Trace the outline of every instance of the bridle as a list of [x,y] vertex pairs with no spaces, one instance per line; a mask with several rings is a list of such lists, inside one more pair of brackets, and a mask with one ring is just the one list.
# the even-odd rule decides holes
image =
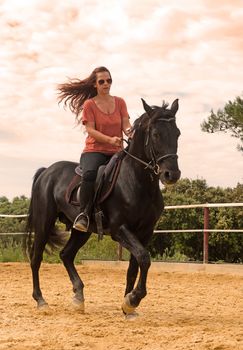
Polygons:
[[[170,153],[163,155],[159,157],[156,157],[153,145],[150,141],[150,128],[149,128],[146,139],[145,143],[145,147],[149,147],[149,152],[151,156],[151,160],[148,162],[146,162],[130,153],[125,149],[123,149],[124,152],[132,158],[136,160],[145,166],[144,170],[145,169],[150,169],[155,175],[159,175],[160,173],[160,168],[158,163],[163,161],[169,158],[173,158],[177,159],[179,155],[171,153]],[[164,118],[158,118],[157,120],[168,122],[176,120],[175,119],[175,117],[172,117],[168,119]]]

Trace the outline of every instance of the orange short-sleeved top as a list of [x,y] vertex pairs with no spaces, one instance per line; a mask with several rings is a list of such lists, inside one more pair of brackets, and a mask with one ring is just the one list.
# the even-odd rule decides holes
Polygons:
[[[95,123],[95,129],[108,136],[114,137],[112,136],[122,137],[122,119],[128,116],[127,108],[125,102],[122,98],[114,96],[115,100],[115,111],[111,114],[107,114],[101,111],[98,107],[95,102],[92,98],[85,101],[82,112],[82,122],[84,125],[88,122],[92,122]],[[97,141],[92,137],[88,135],[85,141],[85,146],[83,152],[98,152],[106,154],[113,154],[121,150],[121,147],[114,146],[110,144],[106,143],[102,143]]]

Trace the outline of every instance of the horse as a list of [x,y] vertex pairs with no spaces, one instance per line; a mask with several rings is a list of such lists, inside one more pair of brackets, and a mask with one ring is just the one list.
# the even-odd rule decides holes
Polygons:
[[[106,234],[130,252],[130,258],[127,271],[125,292],[121,308],[124,314],[128,316],[136,313],[136,309],[147,293],[146,286],[147,275],[151,263],[150,254],[146,248],[153,233],[154,228],[164,208],[163,198],[159,185],[160,181],[164,184],[175,184],[180,177],[177,151],[180,132],[176,124],[176,114],[179,107],[178,98],[170,106],[164,101],[162,107],[148,105],[142,98],[144,113],[136,119],[132,126],[133,134],[128,146],[123,150],[124,154],[116,182],[111,193],[100,206],[106,222]],[[92,232],[97,233],[94,217],[91,218],[91,229],[87,232],[79,232],[72,227],[75,219],[79,212],[79,208],[67,202],[65,198],[65,192],[73,177],[78,163],[67,161],[59,161],[46,168],[41,168],[34,174],[27,224],[28,237],[33,236],[29,246],[29,255],[32,274],[33,286],[32,296],[37,303],[37,307],[40,308],[48,305],[42,294],[39,278],[39,271],[43,257],[43,253],[47,245],[59,244],[63,237],[55,228],[55,223],[58,218],[71,231],[69,238],[60,253],[60,257],[66,269],[72,284],[74,294],[73,301],[84,313],[84,285],[74,265],[74,259],[78,251],[88,240]],[[138,273],[139,277],[136,284]]]

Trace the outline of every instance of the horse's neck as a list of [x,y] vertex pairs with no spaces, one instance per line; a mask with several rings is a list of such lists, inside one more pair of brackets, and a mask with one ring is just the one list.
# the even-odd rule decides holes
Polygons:
[[[145,186],[150,186],[154,188],[159,188],[159,180],[158,178],[151,169],[146,169],[146,165],[145,165],[141,163],[137,160],[133,158],[129,155],[127,155],[126,158],[129,165],[129,170],[134,172],[137,180],[143,182]],[[136,138],[132,139],[131,143],[129,147],[128,152],[133,156],[134,156],[147,163],[148,163],[152,160],[146,156],[144,148],[145,138],[145,134],[144,136],[141,132],[139,135],[136,135]]]
[[148,160],[145,153],[144,146],[145,142],[144,140],[145,136],[143,133],[139,133],[136,135],[134,135],[134,137],[131,141],[131,143],[129,147],[129,153],[143,160],[144,161],[148,161]]

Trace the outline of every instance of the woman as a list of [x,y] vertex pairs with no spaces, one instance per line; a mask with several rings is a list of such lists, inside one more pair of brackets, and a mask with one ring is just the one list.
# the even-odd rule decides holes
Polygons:
[[85,146],[80,159],[80,166],[82,170],[82,180],[80,190],[80,204],[81,212],[75,220],[73,227],[78,230],[87,232],[89,225],[89,218],[93,200],[94,190],[94,185],[98,169],[100,165],[107,163],[114,154],[122,149],[122,132],[129,136],[131,129],[129,118],[125,101],[122,98],[110,95],[110,90],[112,82],[112,78],[108,69],[104,67],[98,67],[93,71],[89,77],[83,80],[77,80],[64,84],[58,85],[59,95],[59,102],[64,101],[64,106],[68,105],[71,111],[75,114],[77,123],[82,123],[86,129],[87,135],[85,142]]

